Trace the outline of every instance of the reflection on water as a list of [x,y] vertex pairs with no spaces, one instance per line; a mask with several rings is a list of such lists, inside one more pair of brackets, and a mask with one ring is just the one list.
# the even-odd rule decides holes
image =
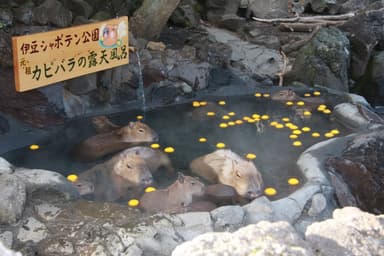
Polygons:
[[[298,179],[302,185],[305,181],[303,175],[297,170],[296,161],[301,152],[313,144],[325,139],[324,134],[334,129],[341,129],[329,120],[329,115],[313,110],[310,118],[302,119],[296,115],[293,109],[280,102],[275,102],[268,98],[262,97],[258,98],[252,95],[221,98],[203,99],[210,103],[205,106],[193,107],[191,103],[164,107],[146,111],[144,122],[158,132],[160,139],[159,143],[162,148],[172,146],[175,150],[170,157],[175,168],[188,172],[189,163],[192,159],[215,150],[218,142],[224,142],[226,147],[241,155],[249,153],[256,154],[255,164],[263,176],[266,187],[274,187],[278,192],[271,200],[283,197],[297,189],[301,185],[293,186],[288,184],[287,180],[293,177]],[[69,157],[69,153],[74,145],[95,133],[91,125],[90,118],[69,122],[61,132],[43,141],[36,141],[40,146],[39,150],[31,151],[28,147],[9,152],[2,156],[17,166],[54,170],[66,175],[72,173],[78,173],[92,166],[96,163],[76,163]],[[112,121],[118,124],[123,125],[136,119],[137,115],[143,115],[142,110],[138,109],[114,114],[109,116]],[[297,139],[289,139],[293,131],[285,126],[289,121],[298,127],[301,131]],[[156,176],[159,188],[168,185],[174,181]],[[255,113],[267,119],[249,123],[243,117],[256,117]],[[274,121],[280,124],[285,128],[278,128],[269,124]],[[302,146],[292,146],[293,141],[300,141]],[[311,136],[313,132],[318,132],[321,136],[317,138]],[[221,128],[220,123],[227,123],[227,128]],[[198,142],[201,137],[207,138],[206,142]],[[302,127],[308,127],[311,131],[303,131]],[[223,115],[227,115],[227,119],[223,119]],[[212,112],[209,116],[206,112]],[[290,118],[286,120],[282,118]],[[106,160],[102,159],[98,162]]]

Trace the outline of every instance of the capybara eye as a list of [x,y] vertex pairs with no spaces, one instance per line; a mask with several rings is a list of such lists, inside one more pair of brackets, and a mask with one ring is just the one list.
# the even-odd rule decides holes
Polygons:
[[144,133],[144,129],[141,128],[137,130],[139,131],[137,132]]
[[195,184],[195,182],[191,182],[191,185],[194,186]]
[[239,178],[241,178],[241,175],[239,171],[236,171],[236,176]]
[[130,170],[132,167],[132,166],[128,164],[127,163],[127,166]]

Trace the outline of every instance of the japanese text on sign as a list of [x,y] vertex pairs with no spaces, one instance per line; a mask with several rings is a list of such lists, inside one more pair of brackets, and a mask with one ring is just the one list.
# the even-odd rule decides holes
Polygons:
[[128,17],[123,17],[111,20],[47,32],[15,37],[12,37],[15,82],[17,91],[26,91],[46,85],[121,65],[128,64],[129,59],[128,48]]

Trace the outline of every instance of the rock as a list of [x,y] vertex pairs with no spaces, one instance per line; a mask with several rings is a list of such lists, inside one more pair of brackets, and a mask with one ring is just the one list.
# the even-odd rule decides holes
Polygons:
[[340,8],[340,12],[343,13],[353,12],[353,11],[365,9],[368,5],[370,1],[368,0],[348,0],[343,3],[342,3]]
[[315,223],[309,226],[305,234],[305,238],[313,249],[317,251],[319,255],[357,255],[384,255],[384,249],[383,239],[384,235],[384,228],[383,215],[377,216],[367,213],[353,207],[346,207],[342,209],[336,209],[333,214],[333,219],[329,219],[321,222]]
[[181,0],[180,4],[178,6],[170,18],[170,21],[174,24],[178,26],[189,27],[198,27],[198,26],[200,22],[200,18],[199,14],[195,11],[196,7],[197,4],[195,0]]
[[174,66],[168,73],[170,79],[174,78],[186,82],[190,86],[196,90],[200,90],[207,87],[208,78],[210,69],[210,65],[206,62],[200,63],[185,62],[183,63],[179,63]]
[[146,46],[146,48],[152,51],[164,51],[166,47],[164,43],[163,42],[159,42],[149,41]]
[[33,15],[33,9],[35,6],[33,2],[31,1],[29,1],[24,4],[18,7],[14,10],[15,16],[15,20],[26,25],[32,25]]
[[38,249],[39,256],[40,255],[44,255],[48,256],[52,255],[52,256],[56,255],[65,256],[70,256],[75,254],[73,253],[75,253],[73,244],[70,241],[61,239],[53,238],[46,238],[39,242]]
[[5,224],[12,224],[18,221],[22,215],[26,201],[26,187],[22,180],[17,177],[13,175],[6,174],[2,174],[0,177],[0,223]]
[[0,255],[5,256],[22,256],[22,254],[18,252],[14,252],[14,251],[9,249],[5,247],[4,246],[1,242],[0,240]]
[[244,222],[247,224],[255,224],[263,220],[273,221],[275,220],[274,211],[273,207],[271,203],[266,197],[262,196],[262,197],[257,198],[250,203],[242,207],[245,211],[245,218]]
[[381,2],[376,2],[379,6],[372,6],[373,9],[362,12],[351,18],[344,24],[338,28],[346,33],[351,42],[351,77],[356,80],[363,76],[367,69],[368,63],[371,57],[371,54],[374,48],[384,50],[384,30],[382,29],[384,26],[384,13],[383,4],[378,4]]
[[310,8],[310,10],[316,13],[336,14],[339,10],[340,9],[340,5],[338,4],[338,0],[307,0],[305,1],[306,5]]
[[69,27],[72,22],[72,12],[63,6],[61,2],[57,0],[45,0],[42,4],[36,7],[33,11],[33,21],[40,25],[44,25],[51,24],[58,27]]
[[317,84],[341,91],[347,92],[349,91],[348,78],[348,70],[350,58],[350,46],[349,41],[345,35],[339,30],[335,28],[321,28],[310,42],[301,48],[298,52],[298,54],[288,78],[289,81],[299,81],[311,85]]
[[254,16],[258,18],[278,18],[287,17],[288,15],[288,6],[287,1],[273,0],[250,0],[248,4],[247,11],[248,15],[246,16]]
[[46,203],[42,203],[44,204],[35,205],[34,207],[37,214],[42,220],[47,221],[53,220],[60,214],[61,210],[60,208],[54,205]]
[[78,96],[87,94],[91,92],[92,91],[97,89],[97,73],[93,73],[68,80],[65,81],[65,88],[71,93]]
[[310,248],[298,235],[290,224],[286,222],[273,222],[262,221],[257,224],[244,227],[233,233],[224,232],[216,233],[207,233],[199,236],[190,241],[184,243],[176,247],[176,249],[172,252],[172,256],[195,255],[209,255],[213,256],[226,255],[308,255],[314,255]]
[[266,47],[253,44],[247,42],[242,40],[237,36],[232,34],[227,31],[221,29],[210,27],[206,27],[207,32],[220,43],[223,43],[231,47],[231,52],[230,61],[232,65],[236,67],[240,70],[246,73],[261,77],[275,77],[276,73],[281,71],[282,65],[282,59],[278,51],[266,48]]
[[207,20],[212,23],[217,25],[221,22],[227,17],[231,16],[231,17],[235,16],[237,12],[240,5],[240,0],[209,0],[205,2],[205,5]]
[[13,233],[9,231],[5,231],[1,233],[0,234],[0,244],[2,243],[5,247],[10,248],[12,248],[13,240]]
[[52,190],[56,192],[60,193],[68,199],[74,199],[79,197],[78,193],[74,186],[62,175],[56,172],[46,170],[36,169],[29,169],[19,168],[15,171],[14,175],[21,179],[25,183],[28,194],[39,190],[46,191]]
[[111,13],[104,10],[103,10],[96,12],[91,18],[92,20],[101,21],[111,19],[113,18],[113,15]]
[[182,224],[183,225],[176,226],[176,230],[178,234],[182,237],[184,241],[193,239],[195,237],[201,234],[208,232],[212,232],[213,230],[213,223],[210,214],[207,212],[188,212],[190,213],[179,214],[178,213],[177,218],[181,220]]
[[83,99],[79,96],[73,94],[64,88],[62,88],[64,110],[67,117],[72,118],[78,116],[84,115],[87,111],[87,108],[89,104],[87,101],[81,100]]
[[3,158],[0,157],[0,175],[5,174],[9,174],[13,173],[14,169],[14,168],[8,161]]
[[12,26],[13,24],[13,14],[11,9],[5,8],[0,8],[0,20],[3,26]]
[[372,95],[373,100],[376,106],[377,105],[384,105],[384,75],[382,71],[383,69],[384,71],[384,51],[382,51],[377,54],[373,56],[372,65],[372,72],[371,79],[373,84],[373,88],[369,89],[374,95]]
[[42,87],[37,89],[38,91],[44,95],[49,103],[53,106],[54,106],[57,112],[64,113],[63,93],[63,87],[65,83],[64,82],[60,82],[58,83],[52,84],[49,86]]
[[12,58],[12,52],[11,35],[4,30],[5,29],[0,29],[0,67],[7,68],[12,67],[13,63]]
[[135,12],[133,16],[130,21],[130,26],[133,33],[135,37],[140,38],[153,39],[158,37],[164,26],[173,12],[179,4],[180,0],[163,0],[154,2],[150,0],[144,0],[141,6]]
[[22,242],[32,241],[32,242],[36,243],[44,239],[48,236],[49,233],[47,227],[41,222],[32,217],[29,217],[25,220],[23,220],[23,225],[20,226],[16,236],[19,241]]
[[218,231],[231,231],[235,230],[242,225],[245,214],[245,210],[240,206],[236,205],[238,206],[224,206],[217,208],[211,212],[212,217],[214,221],[215,230]]
[[369,132],[362,132],[349,139],[340,157],[331,157],[327,159],[326,166],[331,172],[339,174],[348,186],[356,201],[358,207],[369,212],[382,214],[384,211],[384,186],[382,181],[384,180],[384,131],[382,128],[377,130]]
[[93,8],[87,1],[83,0],[71,0],[67,7],[68,7],[68,9],[72,11],[74,17],[75,16],[82,16],[88,18],[92,15],[93,11]]
[[308,214],[309,216],[314,217],[321,213],[327,206],[327,201],[324,195],[320,193],[316,193],[318,194],[313,195],[310,208],[309,207]]

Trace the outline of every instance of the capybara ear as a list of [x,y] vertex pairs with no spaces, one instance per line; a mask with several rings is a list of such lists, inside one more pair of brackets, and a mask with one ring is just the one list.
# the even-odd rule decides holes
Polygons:
[[295,93],[294,92],[292,89],[288,89],[288,95],[291,96]]
[[135,126],[135,122],[131,122],[133,121],[129,122],[128,126],[131,128],[134,128]]
[[178,172],[178,180],[180,183],[184,183],[185,177],[183,174],[184,173]]
[[118,130],[114,131],[116,135],[121,136],[125,133],[124,132],[123,128],[119,128],[121,129],[116,129]]

